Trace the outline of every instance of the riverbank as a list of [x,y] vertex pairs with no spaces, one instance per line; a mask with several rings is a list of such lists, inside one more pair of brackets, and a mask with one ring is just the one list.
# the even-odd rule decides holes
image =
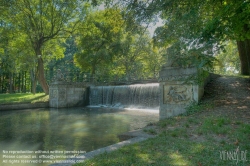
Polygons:
[[41,108],[49,108],[49,102],[38,102],[34,103],[22,103],[10,104],[6,104],[0,105],[0,109],[1,111],[14,110],[28,109]]
[[0,94],[0,110],[2,111],[7,110],[11,110],[36,108],[48,108],[49,106],[49,95],[45,95],[44,93],[39,93],[34,95],[29,93],[17,93],[15,94]]
[[250,93],[249,78],[220,76],[215,78],[209,83],[205,89],[205,94],[200,104],[189,108],[188,112],[184,115],[161,121],[155,124],[151,124],[151,129],[145,130],[145,132],[158,135],[156,137],[150,138],[145,141],[126,146],[112,152],[99,155],[81,164],[76,164],[76,166],[89,165],[101,166],[110,165],[129,165],[184,165],[189,166],[196,165],[200,166],[205,165],[241,165],[248,166],[250,163],[250,146],[249,142],[250,136]]

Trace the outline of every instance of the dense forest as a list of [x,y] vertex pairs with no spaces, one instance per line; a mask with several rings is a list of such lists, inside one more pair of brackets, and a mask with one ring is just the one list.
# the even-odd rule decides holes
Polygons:
[[[152,79],[157,79],[159,71],[164,64],[171,61],[173,66],[184,67],[194,66],[201,69],[222,74],[237,74],[250,75],[250,0],[221,0],[217,1],[211,0],[134,0],[121,1],[113,0],[39,0],[0,0],[0,93],[41,92],[49,93],[49,86],[59,68],[67,81],[81,82],[86,81],[105,82],[126,81]],[[159,27],[158,21],[162,21]],[[153,35],[149,32],[154,30]]]

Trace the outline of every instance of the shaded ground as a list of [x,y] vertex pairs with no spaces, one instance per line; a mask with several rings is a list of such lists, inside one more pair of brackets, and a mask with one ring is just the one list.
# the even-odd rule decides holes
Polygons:
[[[187,116],[181,116],[175,117],[173,123],[171,120],[165,121],[154,126],[158,134],[162,133],[165,129],[165,125],[167,134],[169,131],[174,132],[174,136],[180,135],[174,131],[179,130],[185,130],[186,134],[190,140],[194,140],[200,142],[206,141],[211,138],[223,144],[227,143],[231,143],[239,145],[239,138],[232,131],[242,129],[242,124],[250,124],[250,79],[241,77],[227,76],[213,75],[211,81],[206,85],[204,95],[199,105],[191,107],[190,108],[187,113]],[[224,130],[230,130],[233,135],[231,139],[226,134],[231,134]],[[250,135],[249,138],[250,141]]]
[[212,104],[212,108],[205,110],[201,113],[200,112],[200,116],[204,116],[211,115],[211,114],[220,116],[221,115],[245,122],[246,123],[250,123],[250,80],[249,78],[245,78],[229,76],[223,76],[215,75],[217,76],[213,76],[211,81],[205,88],[205,92],[204,96],[202,100],[202,103],[210,103]]

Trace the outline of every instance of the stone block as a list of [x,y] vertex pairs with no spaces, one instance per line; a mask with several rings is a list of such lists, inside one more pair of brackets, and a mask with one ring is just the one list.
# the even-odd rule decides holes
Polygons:
[[88,95],[88,87],[85,85],[81,83],[69,83],[61,81],[55,81],[50,87],[50,97],[49,106],[53,108],[76,107],[74,106],[84,106],[88,104],[88,97],[85,96]]
[[160,89],[160,119],[163,119],[185,113],[186,111],[186,107],[195,102],[198,103],[200,100],[204,92],[204,83],[206,79],[200,84],[196,83],[195,79],[198,78],[198,70],[195,68],[177,68],[167,67],[169,68],[164,68],[160,71],[159,75]]
[[172,84],[163,85],[163,104],[172,104],[176,105],[190,103],[193,99],[192,93],[193,93],[192,85],[178,84],[177,83],[175,84],[172,83]]
[[68,88],[67,92],[67,96],[70,95],[74,95],[74,91],[75,92],[73,88]]

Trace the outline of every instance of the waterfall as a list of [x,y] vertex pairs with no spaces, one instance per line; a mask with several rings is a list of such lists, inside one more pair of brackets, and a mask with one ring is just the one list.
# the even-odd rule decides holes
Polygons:
[[133,108],[146,109],[158,109],[159,107],[159,84],[157,83],[151,83],[149,84],[137,84],[133,85],[111,86],[94,86],[90,87],[90,97],[89,95],[90,106],[94,106],[115,107]]

